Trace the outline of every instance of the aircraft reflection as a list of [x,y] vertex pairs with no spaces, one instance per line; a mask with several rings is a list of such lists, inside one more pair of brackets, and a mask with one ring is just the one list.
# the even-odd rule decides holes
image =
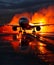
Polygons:
[[[8,40],[9,40],[9,42],[16,53],[17,52],[17,53],[23,53],[23,54],[26,53],[27,54],[27,53],[34,53],[35,54],[35,56],[37,55],[40,59],[43,60],[44,62],[49,63],[50,65],[53,65],[54,62],[54,58],[53,57],[54,57],[54,54],[53,51],[49,50],[49,48],[46,47],[49,47],[49,45],[52,46],[51,48],[53,47],[52,44],[54,43],[52,41],[54,41],[54,40],[48,38],[46,38],[47,36],[42,36],[41,34],[40,37],[38,36],[38,37],[36,37],[30,34],[26,34],[26,35],[25,34],[23,36],[21,36],[21,33],[19,37],[17,34],[15,35],[15,34],[9,35],[9,36],[8,35],[2,36],[3,39],[2,39],[3,40],[2,43],[3,43],[4,41],[7,41],[5,43],[8,43]],[[21,48],[21,39],[24,39],[22,40],[23,42],[22,42],[23,43]],[[28,43],[26,45],[24,45],[24,43]],[[1,39],[0,39],[0,42],[1,42]],[[26,42],[24,42],[25,40]],[[24,46],[26,46],[25,48]],[[13,37],[15,37],[13,38]],[[6,38],[5,38],[6,37]],[[5,38],[5,39],[4,38]],[[11,39],[11,40],[10,39]],[[23,47],[24,47],[24,48]]]

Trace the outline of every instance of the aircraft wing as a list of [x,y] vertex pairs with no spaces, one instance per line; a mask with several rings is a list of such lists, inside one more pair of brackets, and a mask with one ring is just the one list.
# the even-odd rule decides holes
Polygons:
[[18,25],[14,25],[10,24],[4,25],[6,24],[0,24],[0,26],[14,26],[21,27]]
[[29,24],[34,27],[41,26],[54,26],[54,24],[39,24],[35,23],[37,24]]

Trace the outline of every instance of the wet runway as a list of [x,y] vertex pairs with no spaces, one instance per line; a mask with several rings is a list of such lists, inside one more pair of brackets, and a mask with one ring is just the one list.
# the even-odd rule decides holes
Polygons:
[[[54,34],[53,36],[51,35],[52,36],[48,35],[40,35],[40,37],[36,37],[35,39],[35,37],[31,36],[33,37],[30,36],[33,40],[34,37],[35,40],[35,44],[37,45],[34,45],[34,47],[31,53],[24,54],[22,53],[23,54],[15,52],[11,44],[11,42],[7,41],[8,42],[4,41],[6,42],[0,40],[0,65],[54,65]],[[0,38],[1,38],[1,37],[0,36]],[[16,42],[17,42],[17,41],[16,40]]]

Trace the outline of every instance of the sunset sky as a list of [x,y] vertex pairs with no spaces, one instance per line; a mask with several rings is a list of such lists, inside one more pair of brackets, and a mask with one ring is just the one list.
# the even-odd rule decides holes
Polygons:
[[[33,23],[46,24],[52,24],[50,23],[54,24],[54,1],[52,0],[0,0],[0,24],[18,24],[19,18],[25,16],[23,17],[27,17],[29,20],[29,22]],[[45,26],[43,27],[41,27],[41,32],[51,32],[49,31],[54,32],[54,27],[52,26],[46,26],[48,27]],[[31,19],[31,20],[30,21],[30,19]],[[5,29],[6,29],[6,28],[5,27]],[[48,30],[47,31],[47,29],[48,29]]]
[[10,22],[10,21],[16,13],[19,14],[17,13],[28,12],[32,12],[32,13],[39,10],[40,9],[44,7],[48,7],[49,5],[53,5],[54,3],[54,1],[52,0],[0,0],[0,24],[6,24]]

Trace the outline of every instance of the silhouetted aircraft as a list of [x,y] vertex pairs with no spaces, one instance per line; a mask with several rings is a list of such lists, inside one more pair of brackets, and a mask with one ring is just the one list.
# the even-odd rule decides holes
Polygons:
[[[29,43],[30,41],[28,41],[29,36],[27,39],[27,33],[25,32],[25,30],[30,30],[30,29],[33,29],[36,28],[37,31],[40,31],[41,30],[41,26],[51,26],[51,25],[54,25],[54,24],[39,24],[39,23],[34,23],[32,24],[32,23],[29,23],[29,20],[27,18],[23,17],[19,19],[19,25],[9,25],[8,23],[6,26],[12,26],[13,31],[16,31],[18,26],[20,28],[19,34],[20,34],[20,32],[22,32],[22,30],[24,30],[24,32],[23,31],[22,38],[21,38],[21,42],[20,42],[21,45],[20,46],[21,46],[21,49],[25,50],[25,49],[28,49],[29,46]],[[17,35],[15,35],[13,36],[14,40],[18,39],[16,37],[17,37]],[[33,32],[37,32],[34,29]],[[5,26],[5,25],[0,25],[0,26]],[[34,24],[35,24],[35,25]],[[31,39],[30,39],[31,40]]]
[[[17,27],[22,28],[24,30],[29,30],[33,28],[36,28],[37,31],[40,31],[41,30],[41,26],[50,26],[54,25],[54,24],[46,24],[34,23],[29,23],[29,20],[25,17],[23,17],[19,19],[19,25],[11,25],[7,24],[6,27],[7,26],[12,26],[13,31],[16,31],[17,29]],[[4,25],[0,24],[0,26],[4,26],[6,25],[2,24]],[[34,26],[34,24],[35,24],[35,25]]]

